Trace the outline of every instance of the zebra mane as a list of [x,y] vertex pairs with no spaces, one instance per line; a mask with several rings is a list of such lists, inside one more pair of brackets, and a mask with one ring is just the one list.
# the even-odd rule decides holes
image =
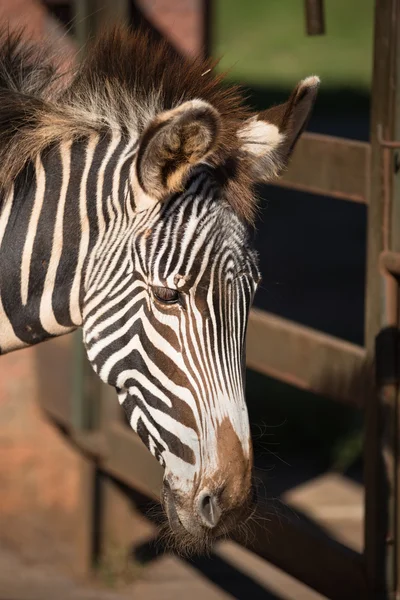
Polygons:
[[251,191],[252,183],[245,167],[232,160],[239,150],[238,129],[251,114],[244,104],[239,87],[223,85],[224,75],[214,73],[214,63],[201,59],[190,60],[183,57],[166,42],[153,39],[150,34],[142,30],[132,31],[121,26],[103,34],[86,52],[86,56],[74,72],[60,73],[49,48],[38,48],[22,41],[22,34],[0,33],[0,188],[4,192],[28,163],[47,148],[58,142],[82,138],[95,132],[117,129],[128,135],[140,135],[153,118],[160,112],[174,108],[187,100],[200,99],[209,102],[219,112],[222,126],[219,144],[211,159],[212,164],[220,169],[221,180],[230,192],[227,197],[236,212],[246,220],[251,221],[256,206]]

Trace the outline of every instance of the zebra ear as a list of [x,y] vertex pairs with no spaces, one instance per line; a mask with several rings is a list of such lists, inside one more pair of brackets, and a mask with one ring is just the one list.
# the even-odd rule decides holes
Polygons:
[[174,109],[162,113],[153,120],[143,134],[139,144],[136,165],[136,183],[140,189],[136,190],[140,196],[147,196],[147,206],[149,199],[159,201],[169,194],[181,190],[192,167],[203,161],[215,148],[219,138],[220,122],[219,113],[208,103],[199,99],[186,102]]
[[287,165],[296,143],[307,124],[314,105],[320,81],[318,77],[312,76],[300,81],[286,103],[271,108],[258,114],[247,121],[240,130],[238,134],[242,143],[242,151],[250,161],[253,171],[252,175],[257,181],[266,182],[279,175]]

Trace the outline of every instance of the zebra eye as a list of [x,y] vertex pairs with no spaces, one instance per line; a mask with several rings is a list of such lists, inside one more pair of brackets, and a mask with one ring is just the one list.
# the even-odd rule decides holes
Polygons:
[[178,291],[174,289],[158,286],[152,287],[154,297],[161,302],[165,304],[173,304],[179,302],[180,296]]

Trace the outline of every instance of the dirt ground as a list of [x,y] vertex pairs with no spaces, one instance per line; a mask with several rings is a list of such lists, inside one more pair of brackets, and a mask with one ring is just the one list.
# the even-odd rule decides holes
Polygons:
[[58,573],[46,566],[23,563],[17,555],[4,548],[0,548],[0,600],[123,600],[128,597],[137,600],[226,600],[238,597],[258,598],[268,600],[318,600],[324,597],[297,582],[273,567],[235,545],[226,542],[219,551],[246,566],[250,574],[249,581],[246,586],[249,592],[241,591],[239,596],[227,592],[214,583],[209,581],[193,568],[174,557],[164,557],[144,570],[136,582],[117,589],[111,589],[98,582],[83,582],[68,576]]
[[[132,567],[130,582],[118,582],[103,573],[90,581],[84,581],[56,571],[47,565],[23,562],[19,556],[6,547],[0,547],[0,600],[123,600],[128,597],[137,600],[220,600],[236,598],[242,600],[322,600],[323,596],[315,592],[231,541],[217,544],[213,558],[191,564],[170,555],[164,555],[141,566]],[[293,510],[297,510],[322,526],[337,540],[357,551],[362,551],[362,503],[363,493],[362,486],[340,475],[327,473],[300,485],[286,493],[285,501]]]

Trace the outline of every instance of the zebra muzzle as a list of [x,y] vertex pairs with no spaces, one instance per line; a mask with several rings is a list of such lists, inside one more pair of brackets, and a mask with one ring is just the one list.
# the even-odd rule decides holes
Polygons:
[[164,480],[163,499],[163,504],[170,526],[173,531],[177,531],[182,528],[193,535],[199,535],[201,531],[210,533],[216,531],[220,522],[223,512],[220,506],[216,495],[212,494],[209,490],[203,490],[190,502],[190,506],[184,507],[178,493],[175,495],[168,480]]

